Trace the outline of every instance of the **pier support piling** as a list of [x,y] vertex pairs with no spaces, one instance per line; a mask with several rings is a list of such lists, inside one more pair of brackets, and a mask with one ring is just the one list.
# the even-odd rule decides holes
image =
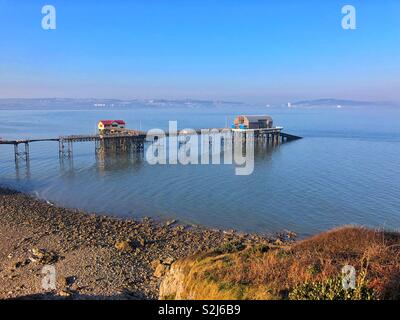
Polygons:
[[14,150],[15,162],[17,166],[19,162],[19,160],[24,160],[28,165],[29,161],[29,144],[30,143],[26,142],[24,144],[24,149],[22,152],[19,148],[19,143],[15,143],[14,146]]
[[67,158],[71,158],[73,154],[73,142],[74,141],[70,140],[65,141],[64,139],[60,138],[59,141],[59,158],[62,159]]

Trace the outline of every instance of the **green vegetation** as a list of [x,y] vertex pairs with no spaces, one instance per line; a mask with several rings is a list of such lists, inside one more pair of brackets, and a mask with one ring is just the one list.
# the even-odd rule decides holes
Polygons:
[[239,241],[233,241],[235,242],[230,242],[221,246],[214,250],[215,253],[218,254],[232,253],[241,251],[247,247],[241,242]]
[[355,289],[344,289],[342,283],[342,278],[338,277],[337,278],[329,279],[322,282],[314,282],[301,284],[294,287],[289,294],[289,299],[294,300],[371,300],[375,299],[375,295],[373,290],[363,283],[358,285],[356,285]]

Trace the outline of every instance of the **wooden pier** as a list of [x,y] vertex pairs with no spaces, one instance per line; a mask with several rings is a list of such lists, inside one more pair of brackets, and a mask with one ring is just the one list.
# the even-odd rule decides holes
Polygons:
[[[41,139],[5,140],[0,140],[0,145],[14,145],[14,153],[16,166],[20,160],[24,160],[28,165],[30,156],[30,144],[36,142],[58,142],[59,150],[59,156],[60,160],[73,157],[73,144],[83,142],[95,142],[95,154],[114,152],[141,152],[144,148],[146,140],[150,135],[144,131],[134,130],[125,130],[118,133],[109,134],[77,135],[61,136],[57,138]],[[180,130],[175,133],[165,132],[165,136],[199,134],[206,131],[210,131],[210,133],[233,131],[234,136],[240,136],[244,141],[250,137],[256,141],[263,141],[267,143],[278,144],[294,140],[301,139],[301,137],[281,132],[283,128],[277,127],[272,128],[238,130],[225,128],[211,129],[197,129],[189,131]],[[158,135],[153,135],[154,138]]]

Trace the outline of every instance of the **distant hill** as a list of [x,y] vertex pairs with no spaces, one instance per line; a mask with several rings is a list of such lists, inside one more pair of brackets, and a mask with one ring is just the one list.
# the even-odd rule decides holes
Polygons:
[[348,100],[340,99],[326,98],[324,99],[307,100],[299,101],[295,102],[291,104],[291,107],[298,108],[314,108],[319,107],[334,108],[357,107],[380,106],[395,106],[395,104],[390,102],[374,101],[366,101]]
[[188,108],[211,107],[215,107],[227,105],[243,105],[243,103],[234,101],[206,100],[197,100],[189,99],[179,100],[157,99],[128,99],[124,100],[120,99],[103,99],[89,98],[85,99],[65,98],[34,98],[30,99],[16,98],[12,98],[8,99],[0,99],[0,109],[30,109],[34,108],[55,109],[65,108],[70,109],[95,108],[119,108],[124,107],[128,108],[143,107],[181,107]]

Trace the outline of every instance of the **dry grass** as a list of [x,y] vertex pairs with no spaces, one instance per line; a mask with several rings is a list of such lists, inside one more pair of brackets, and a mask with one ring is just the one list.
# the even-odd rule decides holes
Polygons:
[[[302,284],[314,282],[321,283],[341,276],[341,270],[344,265],[351,265],[356,269],[358,282],[363,276],[363,283],[374,292],[374,296],[379,299],[400,299],[400,234],[373,230],[357,227],[345,227],[323,233],[309,239],[286,246],[272,246],[262,249],[251,247],[232,253],[221,254],[221,249],[197,257],[193,260],[189,269],[191,276],[188,283],[192,297],[200,299],[238,298],[255,299],[278,299],[287,298],[292,289]],[[262,288],[262,292],[256,290]]]

